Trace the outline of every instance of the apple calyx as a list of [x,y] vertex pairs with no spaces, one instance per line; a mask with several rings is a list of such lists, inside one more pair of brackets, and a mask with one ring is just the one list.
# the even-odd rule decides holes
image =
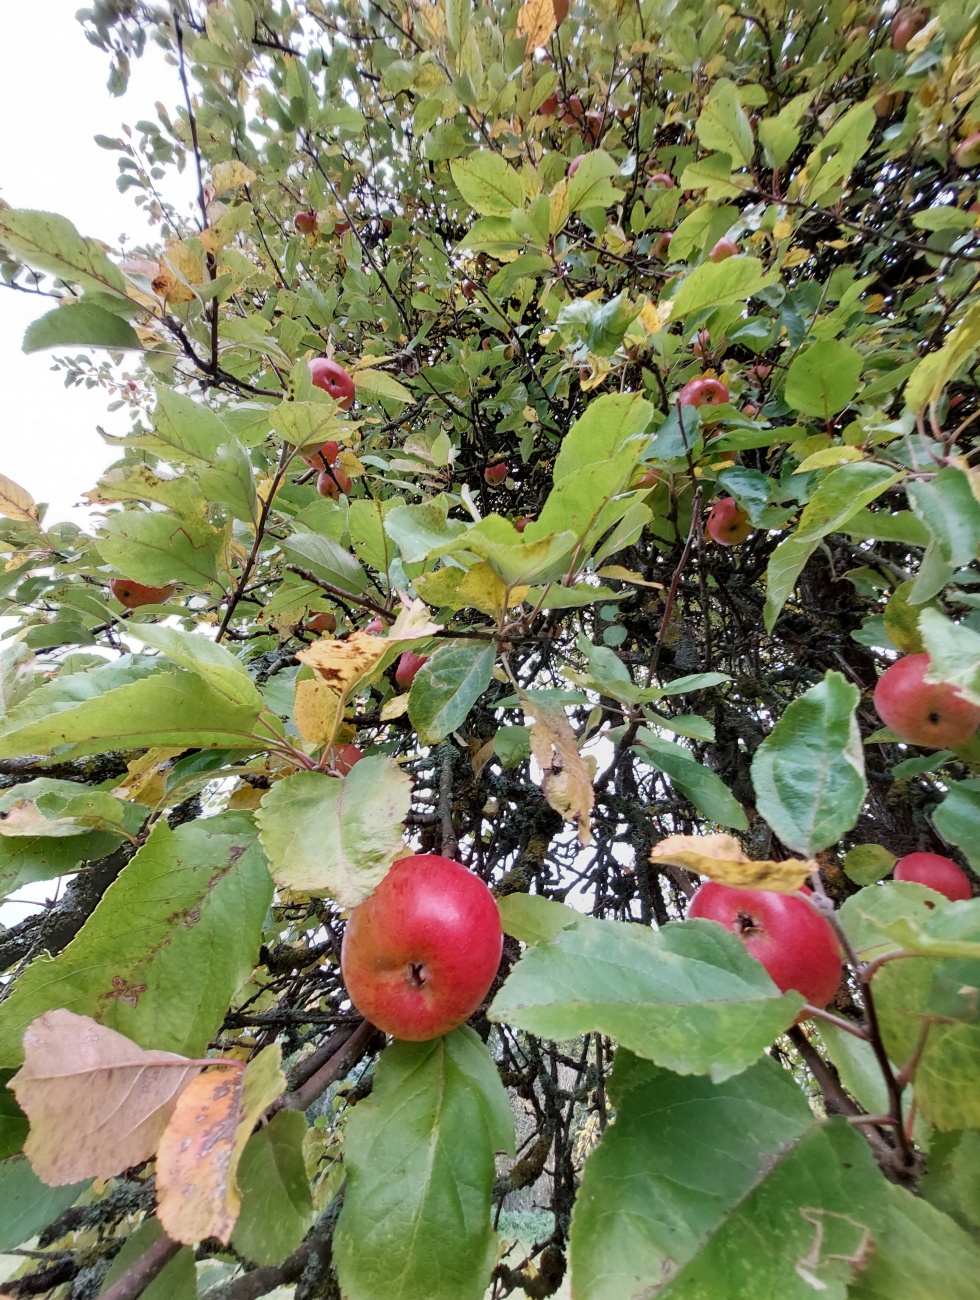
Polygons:
[[946,683],[930,683],[925,680],[932,664],[927,653],[905,655],[891,665],[878,680],[874,693],[874,705],[881,721],[904,741],[927,748],[955,748],[967,742],[980,726],[980,709],[960,694],[955,687]]

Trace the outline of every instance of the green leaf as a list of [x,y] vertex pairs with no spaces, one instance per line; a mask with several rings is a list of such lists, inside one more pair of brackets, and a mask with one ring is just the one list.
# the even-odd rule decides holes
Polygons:
[[760,813],[787,847],[809,857],[835,843],[855,824],[866,794],[863,752],[855,712],[861,693],[838,672],[828,671],[823,680],[789,705],[769,736],[757,748],[750,771]]
[[448,502],[442,497],[419,505],[399,505],[388,512],[384,521],[385,530],[399,548],[405,563],[421,562],[434,552],[447,545],[466,531],[466,525],[462,521],[448,518]]
[[149,585],[161,586],[173,581],[185,582],[196,588],[207,586],[218,577],[221,556],[227,542],[224,534],[203,521],[166,512],[127,510],[109,516],[102,525],[97,547],[104,560],[130,579]]
[[702,144],[708,149],[726,152],[733,161],[748,167],[751,163],[754,145],[751,126],[738,97],[738,92],[734,83],[726,78],[722,78],[715,82],[697,120],[695,130]]
[[765,273],[762,262],[754,257],[738,255],[717,263],[707,262],[698,267],[683,279],[672,300],[671,320],[711,307],[744,302],[779,279],[778,270]]
[[472,208],[483,216],[509,216],[514,208],[524,209],[527,194],[521,173],[509,165],[499,153],[489,150],[479,150],[464,158],[453,159],[449,165],[452,177],[463,198]]
[[200,488],[209,501],[225,506],[234,518],[254,525],[258,519],[258,503],[252,466],[245,449],[236,438],[217,448],[215,463],[200,473],[199,480]]
[[157,403],[153,418],[153,433],[126,440],[171,460],[199,460],[212,463],[221,444],[229,440],[231,435],[217,415],[206,406],[185,396],[162,387],[157,390]]
[[85,1182],[68,1186],[49,1187],[36,1176],[27,1160],[20,1155],[0,1161],[0,1253],[14,1249],[35,1236],[65,1210],[73,1204],[87,1185]]
[[83,301],[66,300],[71,306],[58,307],[33,321],[24,333],[23,352],[28,353],[53,348],[80,346],[98,346],[116,350],[129,349],[141,350],[142,346],[135,331],[127,321],[118,315]]
[[950,684],[965,698],[980,707],[980,635],[965,624],[954,624],[933,607],[922,610],[920,625],[925,648],[930,657],[930,669],[927,679]]
[[[570,531],[553,532],[540,520],[527,526],[524,535],[519,534],[511,522],[498,515],[490,515],[470,526],[451,543],[440,548],[442,554],[460,554],[471,553],[485,560],[507,587],[553,581],[563,576],[576,545],[577,535]],[[594,509],[589,510],[587,524],[596,515]]]
[[[24,704],[0,720],[0,758],[48,752],[62,745],[73,745],[72,757],[132,747],[172,746],[237,749],[255,749],[269,742],[255,736],[259,707],[234,705],[213,690],[204,679],[190,672],[162,672],[81,702],[64,698],[56,682],[33,693]],[[50,715],[34,716],[48,702],[53,706]]]
[[371,1097],[359,1103],[349,1118],[343,1145],[347,1178],[345,1198],[334,1240],[334,1257],[345,1300],[376,1300],[381,1294],[393,1300],[482,1300],[497,1256],[497,1240],[490,1221],[495,1151],[513,1152],[513,1116],[493,1060],[475,1033],[465,1026],[445,1038],[419,1043],[394,1043],[380,1057]]
[[732,158],[726,153],[716,153],[707,156],[685,167],[680,180],[680,189],[685,190],[703,191],[705,199],[710,202],[739,197],[745,187],[745,181],[740,182],[732,175]]
[[799,122],[814,98],[814,92],[806,92],[791,99],[781,110],[776,117],[761,120],[757,128],[759,138],[764,147],[769,164],[775,168],[781,168],[788,160],[800,142]]
[[530,728],[526,726],[505,726],[498,729],[494,736],[494,752],[505,770],[515,767],[530,757]]
[[526,944],[551,941],[564,929],[580,920],[582,915],[564,904],[540,896],[523,893],[513,893],[500,898],[498,904],[504,932]]
[[915,515],[923,523],[938,546],[943,559],[954,567],[971,564],[976,559],[980,542],[980,502],[974,497],[967,474],[959,468],[946,466],[930,480],[910,479],[906,487],[909,503]]
[[[6,1160],[7,1157],[21,1152],[29,1132],[29,1124],[26,1116],[17,1104],[16,1099],[8,1084],[16,1071],[10,1070],[0,1070],[0,1161]],[[0,1199],[0,1221],[2,1223],[3,1203]]]
[[50,1009],[63,1008],[93,1018],[144,1046],[199,1057],[220,1026],[235,991],[250,976],[257,958],[262,928],[272,896],[272,884],[251,818],[235,812],[182,824],[172,831],[165,820],[157,822],[149,839],[117,877],[74,940],[57,957],[40,956],[23,973],[0,1008],[0,1065],[13,1067],[22,1061],[21,1037],[28,1022]]
[[584,413],[575,422],[562,441],[553,471],[555,486],[584,468],[600,465],[624,449],[629,442],[648,429],[654,413],[652,405],[636,393],[606,394],[590,402]]
[[612,182],[612,178],[620,176],[619,169],[614,159],[600,149],[582,155],[574,173],[568,180],[567,200],[569,213],[573,213],[589,207],[605,208],[617,203],[622,199],[622,193]]
[[820,1124],[790,1075],[766,1058],[739,1077],[718,1083],[674,1076],[620,1050],[609,1086],[617,1117],[588,1163],[573,1216],[570,1254],[574,1294],[581,1300],[621,1300],[656,1294],[670,1300],[705,1300],[709,1297],[778,1296],[782,1300],[810,1300],[816,1293],[843,1300],[846,1284],[865,1261],[870,1226],[877,1223],[884,1182],[862,1137],[840,1120]]
[[299,1246],[311,1223],[313,1207],[303,1156],[303,1143],[307,1130],[306,1117],[297,1111],[281,1110],[248,1139],[237,1169],[237,1181],[242,1196],[241,1211],[232,1236],[232,1243],[236,1250],[257,1265],[278,1265]]
[[708,1074],[717,1082],[745,1070],[792,1020],[802,1004],[798,993],[780,995],[762,965],[749,955],[742,942],[717,923],[697,920],[668,924],[655,931],[619,922],[582,920],[560,931],[552,940],[529,947],[495,998],[488,1017],[558,1041],[593,1031],[608,1035],[636,1053],[682,1074]]
[[29,648],[21,642],[13,642],[0,647],[0,716],[11,710],[24,700],[35,687],[35,658]]
[[977,831],[980,826],[980,780],[975,779],[956,783],[949,782],[945,799],[933,812],[932,819],[937,831],[951,844],[960,848],[975,871],[980,871],[980,836]]
[[873,884],[891,873],[897,860],[894,855],[882,846],[875,844],[861,844],[850,849],[845,856],[843,866],[846,876],[861,887]]
[[[197,1291],[194,1252],[190,1247],[182,1246],[177,1253],[141,1292],[140,1300],[196,1300]],[[114,1258],[103,1284],[104,1289],[115,1283],[163,1234],[163,1227],[155,1216],[144,1220],[125,1240],[122,1247]]]
[[354,372],[355,389],[359,397],[363,394],[387,399],[406,404],[415,401],[415,395],[391,375],[386,372],[373,367],[365,367]]
[[[53,879],[75,871],[82,863],[97,860],[112,852],[119,844],[120,836],[104,828],[95,831],[82,828],[79,833],[63,838],[52,838],[40,832],[14,836],[0,832],[0,897],[31,883]],[[6,816],[15,803],[23,800],[36,801],[46,794],[55,793],[66,799],[78,794],[81,788],[77,783],[45,778],[19,784],[0,793],[0,815]]]
[[396,549],[393,541],[386,532],[385,521],[389,513],[400,504],[396,498],[383,501],[372,499],[359,499],[349,502],[348,519],[349,533],[355,552],[360,560],[382,574],[387,573],[395,556]]
[[937,401],[946,385],[973,356],[980,344],[980,303],[974,303],[968,309],[963,318],[950,333],[939,350],[928,355],[919,361],[906,386],[905,395],[906,405],[917,414],[931,401]]
[[244,664],[232,653],[206,636],[182,631],[159,624],[134,624],[126,629],[126,635],[159,651],[176,665],[198,675],[213,691],[235,706],[262,711],[265,701],[252,681]]
[[339,440],[346,427],[338,407],[335,402],[299,401],[283,401],[270,415],[271,427],[284,441],[295,448],[318,447],[325,441],[331,439]]
[[283,550],[290,559],[304,568],[308,568],[325,580],[354,594],[366,591],[368,580],[360,564],[342,547],[330,538],[313,531],[296,531],[292,532],[282,543]]
[[901,479],[902,475],[883,466],[868,462],[851,462],[832,471],[820,482],[803,511],[793,540],[800,543],[816,541],[831,532],[839,530],[857,512]]
[[764,613],[764,624],[767,632],[771,632],[786,601],[794,590],[799,576],[818,544],[817,540],[801,541],[794,535],[781,542],[771,556],[766,574],[767,596]]
[[496,657],[496,645],[467,640],[451,642],[442,646],[420,668],[411,685],[409,699],[409,718],[422,744],[436,744],[462,725],[474,705],[490,684]]
[[739,830],[748,830],[748,823],[744,810],[716,773],[696,760],[689,750],[678,744],[658,738],[648,731],[643,731],[636,746],[642,757],[656,769],[665,772],[671,780],[690,800],[702,815],[710,821]]
[[784,394],[786,402],[794,409],[825,419],[842,410],[852,401],[859,389],[863,359],[860,353],[850,344],[841,340],[828,339],[815,343],[796,355],[788,370]]
[[384,877],[393,861],[406,854],[401,830],[410,805],[411,779],[390,757],[370,756],[360,760],[343,779],[315,772],[298,772],[279,781],[264,795],[256,817],[272,874],[281,887],[309,893],[329,893],[346,909],[366,900]]
[[45,212],[8,209],[0,210],[0,245],[29,266],[79,285],[87,291],[107,293],[125,298],[125,279],[97,241],[81,236],[72,223],[64,217]]
[[980,1133],[968,1131],[937,1135],[930,1148],[928,1170],[918,1186],[922,1197],[931,1205],[954,1218],[961,1226],[975,1234],[980,1226]]

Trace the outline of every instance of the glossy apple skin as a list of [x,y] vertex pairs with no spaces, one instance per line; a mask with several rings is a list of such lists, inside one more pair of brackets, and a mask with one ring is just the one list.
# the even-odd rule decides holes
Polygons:
[[708,533],[715,542],[724,546],[731,546],[744,542],[754,530],[747,513],[741,509],[733,498],[727,497],[716,502],[709,513],[706,525]]
[[718,240],[709,253],[709,260],[714,263],[718,263],[727,259],[738,253],[738,248],[734,241],[724,238]]
[[299,233],[305,235],[310,235],[316,232],[317,226],[317,222],[316,213],[309,211],[302,211],[295,214],[293,221],[294,229]]
[[331,755],[331,763],[335,771],[341,776],[346,776],[354,765],[364,757],[363,753],[358,747],[351,744],[342,744],[333,748]]
[[419,670],[428,661],[428,656],[422,656],[406,651],[400,656],[395,672],[395,681],[401,689],[406,690],[410,688]]
[[472,279],[466,278],[461,282],[461,291],[464,297],[468,301],[472,301],[476,298],[477,292],[477,287],[475,283]]
[[894,880],[916,883],[931,888],[951,901],[962,901],[972,898],[972,890],[969,878],[957,864],[947,857],[927,852],[908,854],[896,863],[893,873]]
[[173,593],[175,588],[172,584],[162,587],[151,587],[123,578],[113,578],[108,583],[112,595],[126,608],[133,609],[152,604],[164,603]]
[[814,1006],[823,1008],[833,999],[841,978],[841,960],[837,940],[831,925],[801,898],[768,891],[732,888],[709,880],[699,888],[688,908],[687,917],[717,921],[740,938],[750,953],[763,964],[776,985],[783,992],[797,990]]
[[352,488],[352,480],[345,470],[339,466],[334,466],[329,469],[321,470],[317,478],[317,491],[323,496],[333,500],[339,499],[340,494],[350,495]]
[[928,684],[924,679],[931,662],[927,653],[905,655],[889,667],[879,679],[874,692],[874,704],[881,721],[905,741],[927,748],[954,748],[968,741],[980,725],[980,708],[973,705],[948,684]]
[[507,464],[503,462],[487,466],[484,471],[484,478],[487,484],[492,485],[498,485],[504,482],[508,473],[508,469]]
[[707,377],[698,377],[690,381],[681,388],[677,399],[682,406],[689,406],[700,407],[707,405],[718,405],[729,401],[729,392],[726,385],[718,379]]
[[348,372],[331,358],[321,357],[310,360],[309,365],[313,384],[337,400],[343,410],[349,410],[354,400],[355,392],[354,381]]
[[502,951],[502,931],[497,903],[484,883],[461,865],[439,855],[420,855],[397,860],[371,897],[351,912],[342,943],[342,971],[351,1002],[372,1024],[399,1039],[419,1042],[442,1036],[463,1024],[482,1002],[496,975]]

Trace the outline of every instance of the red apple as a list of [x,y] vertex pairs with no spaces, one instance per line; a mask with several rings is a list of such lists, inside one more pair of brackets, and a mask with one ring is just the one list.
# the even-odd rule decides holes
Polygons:
[[751,402],[746,402],[742,408],[742,414],[749,418],[754,418],[759,412],[759,407]]
[[335,633],[337,624],[335,615],[332,612],[326,611],[315,615],[307,620],[307,628],[319,635],[330,634]]
[[892,20],[891,27],[891,46],[897,51],[904,52],[913,36],[928,21],[929,15],[927,10],[910,7],[906,7],[897,11]]
[[658,237],[651,250],[652,256],[660,260],[666,260],[671,242],[673,237],[673,232],[665,232]]
[[301,459],[311,467],[322,469],[335,463],[339,453],[339,444],[332,440],[323,443],[319,449],[313,453],[305,452],[301,453]]
[[704,360],[710,348],[711,338],[709,331],[705,329],[700,329],[692,346],[692,350],[695,356],[702,360]]
[[459,863],[431,854],[403,858],[395,863],[371,897],[351,911],[342,944],[342,970],[349,997],[358,1011],[383,1031],[403,1040],[422,1041],[445,1035],[465,1022],[481,1003],[496,976],[502,950],[502,928],[496,902],[486,885]]
[[765,381],[771,373],[773,368],[771,364],[758,363],[747,368],[745,374],[748,379],[761,383]]
[[330,764],[338,775],[346,776],[354,765],[364,757],[362,751],[356,746],[352,744],[341,744],[332,748],[330,756]]
[[351,228],[350,222],[345,219],[334,224],[334,235],[341,239]]
[[467,301],[473,301],[477,295],[477,287],[475,283],[472,279],[466,278],[461,283],[460,287],[462,294]]
[[428,656],[422,656],[406,651],[400,657],[394,674],[396,683],[403,691],[410,688],[419,670],[428,661]]
[[650,489],[656,486],[661,480],[661,475],[659,470],[655,469],[648,469],[643,472],[639,478],[634,481],[632,485],[634,489]]
[[517,532],[523,534],[526,528],[529,524],[534,522],[534,517],[525,515],[517,519],[514,525]]
[[729,392],[726,385],[718,379],[707,377],[699,377],[690,381],[681,388],[677,399],[681,406],[689,406],[700,407],[707,405],[716,405],[727,403],[729,399]]
[[317,490],[320,495],[336,501],[342,493],[349,496],[352,488],[352,480],[345,470],[339,466],[335,466],[320,471],[317,478]]
[[709,513],[706,526],[709,534],[714,541],[721,545],[730,546],[743,542],[754,531],[746,512],[739,508],[735,500],[730,497],[725,497],[716,502]]
[[953,901],[968,900],[973,896],[969,877],[955,862],[944,856],[927,852],[907,854],[896,863],[893,874],[895,880],[917,883],[932,889]]
[[487,466],[484,471],[484,478],[486,483],[490,485],[498,485],[504,482],[508,473],[508,465],[504,462],[499,462]]
[[829,922],[800,897],[759,890],[732,888],[709,880],[699,888],[688,908],[687,917],[717,921],[741,939],[749,952],[764,965],[773,981],[782,992],[797,990],[813,1006],[823,1008],[833,999],[841,978],[841,962],[837,939]]
[[383,621],[379,618],[374,618],[367,623],[363,629],[364,632],[371,635],[379,635],[383,636],[385,634]]
[[567,171],[567,175],[569,179],[574,175],[581,163],[585,155],[583,154],[574,158],[569,165]]
[[567,16],[569,9],[569,0],[552,0],[552,6],[556,21],[556,25],[560,25]]
[[158,587],[147,586],[125,578],[114,578],[109,580],[109,588],[111,593],[125,608],[132,609],[152,604],[164,603],[176,590],[175,584]]
[[738,247],[731,239],[723,238],[718,240],[709,253],[709,260],[717,264],[725,260],[738,253]]
[[954,161],[960,169],[973,168],[980,162],[980,132],[976,132],[961,140],[953,152]]
[[968,741],[980,725],[980,709],[962,696],[956,688],[945,683],[929,684],[924,680],[930,666],[929,654],[920,653],[904,656],[891,665],[878,680],[874,694],[875,708],[882,722],[907,742],[928,748],[954,748]]
[[537,111],[541,115],[553,115],[557,112],[558,106],[558,99],[557,95],[553,93],[542,102]]
[[347,371],[334,360],[323,356],[310,361],[309,366],[313,384],[327,393],[338,401],[342,409],[349,410],[354,400],[355,391],[353,379]]
[[301,211],[296,213],[293,219],[293,223],[295,231],[305,236],[314,234],[317,229],[317,220],[316,213],[311,211]]
[[649,177],[648,185],[661,185],[667,188],[674,188],[675,182],[670,174],[663,172],[656,172]]
[[583,118],[584,110],[583,100],[576,94],[572,94],[568,98],[565,104],[564,112],[561,121],[567,125],[578,125]]

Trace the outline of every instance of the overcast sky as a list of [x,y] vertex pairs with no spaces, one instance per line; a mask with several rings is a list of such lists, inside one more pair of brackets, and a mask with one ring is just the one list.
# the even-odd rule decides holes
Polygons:
[[[177,76],[154,45],[135,65],[128,93],[114,100],[107,92],[108,56],[87,42],[74,16],[83,0],[35,0],[33,4],[5,5],[0,54],[0,194],[10,206],[52,211],[68,217],[84,233],[115,247],[122,233],[137,243],[149,237],[145,220],[131,197],[116,190],[116,156],[95,146],[94,134],[118,135],[122,124],[153,117],[155,100],[174,106],[180,98]],[[82,521],[85,513],[71,509],[114,456],[96,432],[97,424],[116,434],[128,427],[125,413],[106,414],[107,395],[100,389],[64,388],[64,376],[51,370],[51,353],[22,354],[21,342],[26,325],[54,305],[50,300],[0,288],[0,471],[26,488],[36,500],[50,502],[49,523],[70,516]]]

